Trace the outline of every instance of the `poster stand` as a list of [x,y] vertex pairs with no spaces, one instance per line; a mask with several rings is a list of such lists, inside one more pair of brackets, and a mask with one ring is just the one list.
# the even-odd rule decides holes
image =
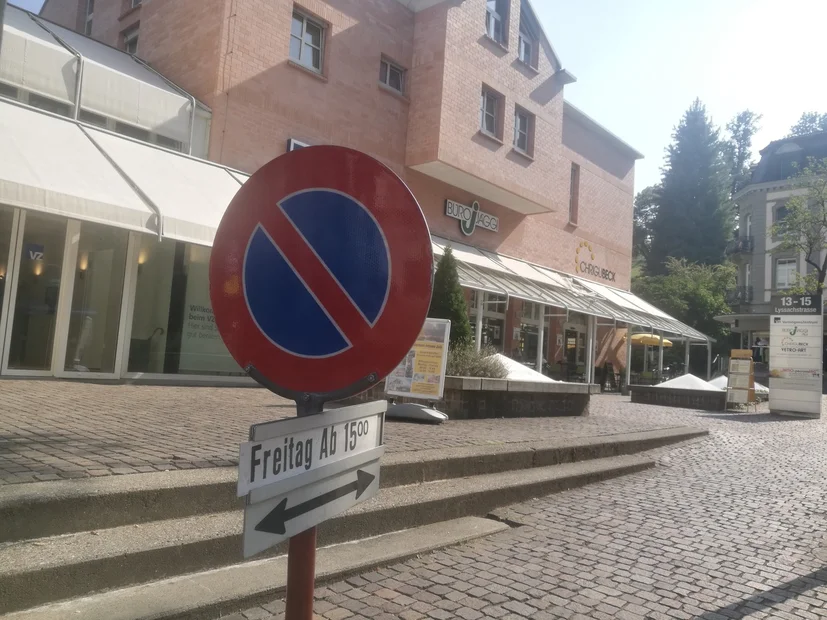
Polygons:
[[754,405],[757,412],[757,399],[755,393],[754,364],[752,357],[752,351],[748,349],[737,349],[731,351],[727,387],[727,408],[731,404],[739,404]]

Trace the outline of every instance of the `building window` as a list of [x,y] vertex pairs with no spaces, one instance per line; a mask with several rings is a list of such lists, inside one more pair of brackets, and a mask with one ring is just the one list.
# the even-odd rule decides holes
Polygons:
[[138,36],[139,26],[136,25],[124,31],[122,35],[123,39],[123,50],[132,55],[137,54],[138,44]]
[[158,145],[168,149],[180,152],[184,152],[184,144],[180,141],[159,134],[155,136],[155,140]]
[[744,285],[747,290],[750,287],[751,283],[751,264],[747,263],[745,266],[745,270]]
[[132,8],[136,8],[140,6],[142,4],[142,0],[131,0],[131,6]]
[[752,225],[752,221],[751,214],[746,214],[745,217],[745,233],[746,237],[750,237],[752,233],[751,229]]
[[144,129],[120,122],[115,122],[115,132],[116,132],[129,137],[146,142],[150,142],[150,132]]
[[528,16],[521,12],[518,52],[520,61],[533,68],[537,68],[537,60],[538,54],[536,53],[537,45],[537,38],[533,33],[533,29],[528,21]]
[[287,150],[288,152],[305,148],[309,146],[309,144],[300,141],[293,138],[288,138]]
[[61,102],[33,93],[28,93],[28,102],[31,106],[63,116],[71,116],[71,105]]
[[534,116],[518,106],[515,111],[514,134],[514,148],[524,154],[529,155],[533,155],[534,129]]
[[90,36],[92,31],[92,27],[94,8],[94,0],[87,0],[84,27],[84,35]]
[[380,63],[380,82],[392,89],[401,93],[405,93],[405,70],[391,62],[383,59]]
[[578,224],[579,204],[580,170],[580,165],[573,162],[571,166],[570,185],[569,223],[574,224]]
[[18,100],[20,93],[18,88],[2,82],[0,82],[0,96],[6,97],[11,99]]
[[775,213],[774,224],[778,224],[784,221],[788,214],[788,210],[786,206],[781,206],[776,209]]
[[507,11],[507,0],[487,0],[486,9],[486,32],[488,36],[499,44],[504,45],[506,41],[505,32],[505,28]]
[[797,271],[797,259],[778,259],[776,263],[776,289],[787,289],[794,285],[796,281]]
[[107,118],[103,116],[84,109],[81,109],[78,117],[80,121],[106,129],[108,128]]
[[480,130],[490,136],[501,140],[500,114],[501,100],[501,96],[489,89],[483,88],[481,95],[480,122]]
[[292,17],[290,47],[290,58],[308,69],[321,73],[322,69],[322,59],[324,32],[324,27],[301,13],[294,12]]
[[201,375],[241,376],[245,374],[228,352],[216,329],[209,293],[209,268],[210,248],[164,238],[160,242],[155,238],[143,234],[137,260],[138,264],[128,360],[128,372]]

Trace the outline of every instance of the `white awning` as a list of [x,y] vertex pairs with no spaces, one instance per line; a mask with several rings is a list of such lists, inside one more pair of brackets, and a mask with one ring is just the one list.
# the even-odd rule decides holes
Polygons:
[[71,105],[74,101],[76,82],[77,61],[75,56],[58,43],[50,34],[31,19],[27,13],[9,4],[5,12],[5,22],[3,26],[2,49],[0,49],[0,81],[5,82]]
[[142,143],[99,130],[88,128],[89,135],[113,161],[160,211],[162,219],[161,232],[163,237],[205,245],[211,245],[217,228],[228,205],[242,185],[241,180],[222,166]]
[[705,335],[677,320],[631,293],[556,271],[521,260],[438,237],[432,237],[435,256],[441,256],[447,246],[451,247],[458,264],[458,271],[462,285],[473,289],[501,294],[532,302],[612,320],[631,325],[700,340],[707,340]]
[[157,234],[158,226],[156,214],[128,184],[87,137],[76,123],[9,103],[0,103],[0,202],[12,206],[36,210],[129,229]]
[[51,23],[45,23],[46,27],[84,57],[84,73],[81,100],[81,108],[181,141],[189,144],[189,129],[191,101],[155,73],[134,60],[129,54],[97,42],[78,33]]

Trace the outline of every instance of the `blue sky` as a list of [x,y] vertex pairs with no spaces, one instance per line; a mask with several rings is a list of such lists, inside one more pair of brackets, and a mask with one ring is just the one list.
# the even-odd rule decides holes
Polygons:
[[[694,0],[690,3],[671,0],[531,0],[534,7],[565,68],[577,76],[578,82],[566,87],[566,98],[646,156],[637,166],[636,190],[659,181],[664,151],[671,138],[672,129],[696,96],[701,98],[716,123],[722,125],[743,108],[763,114],[762,129],[755,139],[755,153],[770,141],[783,136],[804,110],[827,112],[827,80],[823,79],[818,61],[823,57],[823,24],[827,22],[827,0]],[[31,10],[38,10],[43,0],[10,0]]]

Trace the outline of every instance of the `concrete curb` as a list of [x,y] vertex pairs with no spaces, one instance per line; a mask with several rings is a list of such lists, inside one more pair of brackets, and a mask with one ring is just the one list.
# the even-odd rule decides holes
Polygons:
[[[201,470],[176,471],[14,485],[0,488],[0,543],[24,540],[88,530],[95,530],[242,509],[243,501],[236,497],[236,468],[213,468]],[[541,442],[525,442],[391,453],[384,455],[382,463],[382,488],[487,474],[636,453],[709,434],[706,430],[688,427],[673,427],[640,432]]]
[[[108,592],[92,596],[49,605],[4,616],[4,620],[61,620],[72,617],[88,620],[211,620],[218,615],[269,601],[283,593],[286,585],[286,556],[242,564]],[[317,583],[329,582],[398,562],[445,547],[463,543],[509,529],[506,524],[475,517],[468,517],[321,549],[317,553]]]

